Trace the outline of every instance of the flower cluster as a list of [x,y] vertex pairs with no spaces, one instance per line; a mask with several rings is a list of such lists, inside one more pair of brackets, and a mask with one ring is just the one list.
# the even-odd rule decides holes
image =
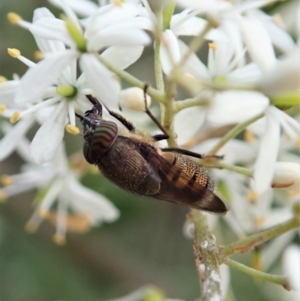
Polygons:
[[[56,225],[55,242],[63,245],[67,231],[83,232],[103,221],[112,222],[118,218],[119,212],[112,203],[103,196],[83,186],[80,182],[81,172],[66,155],[64,137],[65,131],[75,135],[81,133],[76,124],[76,113],[82,115],[92,107],[85,95],[94,95],[110,110],[123,109],[146,129],[145,115],[133,115],[129,110],[144,111],[143,86],[144,82],[124,70],[140,59],[145,47],[153,47],[155,82],[146,92],[161,105],[162,124],[170,137],[168,141],[170,147],[180,146],[205,155],[224,155],[224,161],[203,158],[201,165],[218,168],[210,170],[216,183],[215,193],[227,202],[230,209],[224,219],[235,234],[240,237],[257,232],[293,218],[292,208],[300,198],[300,160],[297,154],[300,143],[299,103],[300,93],[300,5],[282,11],[287,15],[281,15],[280,5],[273,17],[262,8],[277,1],[227,1],[223,0],[183,1],[113,1],[97,5],[87,0],[48,0],[63,10],[63,16],[59,19],[46,8],[39,8],[34,11],[32,23],[13,13],[8,14],[9,21],[31,32],[39,49],[39,62],[32,62],[21,54],[20,50],[12,48],[8,50],[9,55],[25,64],[29,69],[20,79],[17,75],[11,80],[0,77],[0,134],[0,161],[4,160],[15,151],[25,162],[19,174],[1,177],[0,201],[33,188],[37,190],[36,208],[27,225],[29,231],[35,230],[43,218]],[[262,253],[263,268],[268,269],[295,236],[296,231],[291,231],[274,240]],[[39,128],[30,142],[26,135],[36,123]],[[219,217],[209,216],[210,225],[217,227]],[[228,286],[229,272],[224,269],[225,280]],[[122,90],[122,81],[133,87]],[[292,25],[287,29],[284,24],[287,17]],[[179,12],[174,14],[176,4]]]

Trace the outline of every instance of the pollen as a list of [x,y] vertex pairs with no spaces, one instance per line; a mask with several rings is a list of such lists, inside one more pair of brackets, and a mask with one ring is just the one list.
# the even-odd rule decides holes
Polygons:
[[64,236],[60,234],[56,234],[53,236],[53,240],[55,244],[56,243],[58,246],[62,246],[66,244],[66,240]]
[[13,181],[11,177],[7,175],[4,175],[0,176],[0,182],[1,182],[3,186],[9,186],[13,184]]
[[18,58],[21,54],[21,53],[18,49],[14,48],[8,48],[7,50],[9,55],[13,57],[14,58]]
[[36,232],[38,227],[37,223],[35,223],[31,221],[30,221],[26,223],[25,226],[25,231],[30,234],[32,234]]
[[1,114],[6,110],[7,106],[5,105],[0,105],[0,114]]
[[4,191],[0,189],[0,203],[4,203],[6,201],[7,197]]
[[0,76],[0,83],[3,83],[7,82],[7,78],[3,76]]
[[254,191],[250,191],[247,195],[247,199],[251,202],[255,202],[257,200],[258,196],[256,192]]
[[10,118],[10,122],[13,124],[17,122],[20,118],[20,112],[16,111],[17,112],[14,112]]
[[208,43],[208,47],[213,50],[217,50],[217,45],[215,43],[211,42],[212,43]]
[[80,132],[79,128],[73,125],[69,124],[66,126],[66,131],[71,134],[76,135],[80,133]]
[[244,135],[244,140],[249,143],[252,143],[254,140],[254,136],[253,132],[249,131],[250,130],[245,130]]
[[11,12],[7,14],[7,17],[10,23],[14,24],[18,24],[22,19],[23,18],[19,15],[15,13]]

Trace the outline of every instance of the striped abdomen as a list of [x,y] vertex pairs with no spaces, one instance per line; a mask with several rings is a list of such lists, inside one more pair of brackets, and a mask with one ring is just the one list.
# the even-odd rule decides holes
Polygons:
[[104,120],[100,120],[98,124],[94,124],[93,126],[87,125],[84,132],[84,137],[85,141],[84,146],[84,155],[87,161],[91,164],[97,164],[98,160],[106,153],[114,142],[118,134],[118,129],[117,124],[111,121]]

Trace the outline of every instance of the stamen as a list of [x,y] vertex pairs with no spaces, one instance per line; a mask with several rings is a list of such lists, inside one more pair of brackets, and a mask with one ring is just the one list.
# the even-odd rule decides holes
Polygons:
[[256,202],[256,201],[258,197],[257,193],[255,191],[251,191],[247,194],[247,198],[250,202],[254,202],[252,203]]
[[3,83],[7,82],[7,78],[3,76],[0,76],[0,83]]
[[66,126],[66,131],[71,134],[76,135],[80,133],[80,132],[79,128],[73,125],[69,124]]
[[7,106],[5,105],[0,105],[0,114],[2,114],[7,108]]
[[44,209],[40,209],[38,213],[41,218],[44,219],[48,217],[49,215],[49,211],[48,211]]
[[32,234],[36,232],[38,227],[38,224],[33,222],[34,221],[30,221],[26,223],[25,226],[25,231],[30,234]]
[[13,113],[10,119],[10,122],[13,124],[17,122],[20,118],[20,112],[17,111]]
[[254,140],[254,136],[253,132],[249,131],[250,130],[245,130],[244,135],[244,140],[249,143],[252,143]]
[[18,49],[14,48],[8,48],[7,50],[9,55],[13,57],[14,58],[18,58],[21,54],[21,53]]
[[213,50],[217,50],[217,45],[215,43],[211,42],[212,43],[208,43],[208,47]]
[[34,57],[36,61],[40,61],[45,58],[44,53],[41,51],[35,51],[34,53]]
[[195,77],[191,74],[187,72],[186,71],[183,75],[186,79],[190,79],[195,80]]
[[0,182],[1,182],[3,186],[9,186],[13,184],[13,182],[12,178],[8,175],[2,175],[0,178]]
[[7,197],[4,191],[2,190],[0,190],[0,203],[4,203],[7,199]]
[[19,15],[15,13],[11,12],[7,14],[7,17],[10,23],[13,24],[18,24],[22,19],[23,18]]
[[57,245],[62,246],[66,244],[66,240],[65,237],[60,234],[56,234],[53,236],[53,240]]
[[296,145],[299,150],[300,148],[300,137],[298,137],[296,141]]

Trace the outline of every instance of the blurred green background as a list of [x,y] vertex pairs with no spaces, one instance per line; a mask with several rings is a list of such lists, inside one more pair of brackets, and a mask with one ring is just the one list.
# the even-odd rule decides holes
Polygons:
[[[10,199],[0,207],[0,301],[6,301],[95,300],[102,300],[119,297],[147,284],[153,284],[162,289],[168,297],[187,299],[197,298],[200,290],[195,266],[192,242],[183,236],[183,226],[188,210],[182,207],[162,202],[152,201],[131,195],[112,185],[100,175],[88,175],[83,180],[84,184],[106,195],[121,211],[121,216],[117,222],[92,229],[87,235],[68,234],[66,246],[60,247],[55,245],[51,239],[55,229],[48,223],[44,221],[36,234],[30,235],[24,232],[24,225],[31,215],[34,191]],[[30,33],[8,23],[6,16],[8,12],[13,11],[22,15],[24,19],[31,20],[34,8],[48,6],[57,16],[60,12],[49,5],[47,1],[29,0],[25,1],[9,0],[0,0],[0,74],[11,80],[13,72],[22,76],[27,69],[22,63],[8,56],[6,48],[19,48],[23,55],[34,61],[34,52],[37,48]],[[234,270],[231,274],[236,300],[266,300],[256,288],[265,286],[254,282],[253,279]],[[153,72],[152,49],[145,50],[143,59],[129,70],[144,80],[153,84]],[[22,160],[14,153],[8,160],[0,163],[0,174],[13,174],[18,172]],[[81,136],[76,137],[66,134],[69,154],[80,149],[82,144]],[[224,225],[222,233],[231,240],[235,239]],[[250,256],[244,255],[244,258],[249,265]]]

